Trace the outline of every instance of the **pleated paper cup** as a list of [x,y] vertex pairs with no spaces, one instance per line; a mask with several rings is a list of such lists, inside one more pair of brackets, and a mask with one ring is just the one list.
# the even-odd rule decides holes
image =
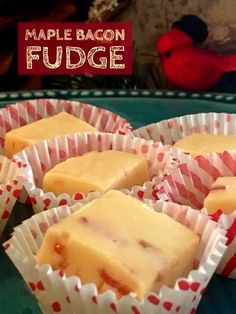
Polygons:
[[[83,285],[78,276],[66,277],[62,270],[53,270],[50,265],[37,265],[35,257],[41,245],[46,231],[49,227],[83,206],[86,201],[97,198],[97,195],[90,195],[88,200],[82,201],[71,207],[66,205],[48,210],[48,211],[36,214],[15,228],[12,238],[4,244],[6,252],[21,274],[31,291],[38,301],[40,306],[44,313],[71,313],[112,314],[116,313],[123,314],[160,314],[171,313],[192,314],[196,312],[196,309],[209,281],[210,280],[226,249],[225,242],[226,242],[225,231],[220,228],[216,222],[210,220],[208,216],[201,213],[186,206],[181,206],[173,203],[157,202],[150,200],[145,200],[155,211],[162,212],[173,218],[177,221],[187,226],[200,236],[200,243],[193,269],[189,274],[187,278],[179,278],[172,289],[164,285],[158,294],[154,291],[146,294],[144,300],[140,301],[135,298],[134,294],[127,295],[120,299],[110,289],[100,295],[94,283]],[[135,193],[126,193],[136,196]]]
[[27,181],[25,187],[32,203],[35,213],[50,208],[66,204],[71,205],[84,197],[83,193],[79,191],[72,197],[65,193],[57,196],[52,193],[44,193],[42,189],[42,185],[44,174],[58,164],[69,158],[79,156],[91,151],[97,151],[114,150],[132,153],[141,155],[146,159],[150,178],[150,182],[145,182],[143,186],[134,186],[133,189],[139,198],[152,198],[156,194],[156,190],[146,189],[147,186],[154,187],[162,180],[167,163],[171,163],[171,159],[168,146],[164,146],[160,143],[154,143],[151,141],[146,141],[142,139],[130,137],[129,135],[124,135],[104,133],[76,133],[71,135],[58,137],[37,143],[27,148],[14,156],[14,160],[21,164],[27,164],[28,168],[23,168]]
[[0,237],[2,233],[7,222],[9,218],[13,208],[22,190],[24,179],[23,174],[18,165],[10,160],[3,156],[0,156]]
[[4,155],[4,146],[5,134],[13,129],[15,129],[38,120],[52,116],[62,112],[66,112],[86,122],[96,128],[100,132],[104,132],[125,134],[131,131],[131,127],[127,120],[124,119],[118,115],[110,111],[84,103],[78,101],[74,101],[58,99],[37,99],[33,100],[27,100],[8,105],[4,108],[0,110],[0,153]]
[[[140,128],[133,131],[132,133],[134,136],[143,138],[147,140],[159,141],[166,145],[171,145],[175,144],[179,140],[185,138],[189,135],[196,133],[205,133],[215,135],[236,135],[236,114],[222,113],[200,113],[198,114],[194,114],[177,117],[151,124]],[[171,147],[171,153],[178,164],[178,162],[182,163],[187,161],[193,158],[190,154],[186,154],[182,151],[176,148]]]
[[[58,99],[36,99],[34,100],[27,100],[8,105],[4,108],[0,110],[0,154],[4,154],[4,148],[5,134],[13,129],[15,129],[38,120],[52,116],[62,112],[66,112],[88,123],[94,127],[100,132],[104,132],[124,134],[130,132],[131,128],[130,123],[118,115],[105,109],[93,106],[82,102]],[[20,201],[24,203],[27,202],[27,193],[23,191],[20,197]]]
[[[157,188],[157,195],[160,199],[181,204],[187,205],[199,210],[203,207],[204,200],[211,188],[212,183],[219,177],[226,176],[236,176],[236,152],[225,151],[221,153],[213,153],[208,156],[199,156],[183,164],[181,164],[169,174]],[[228,215],[223,214],[219,208],[211,217],[213,219],[218,222],[220,226],[227,232],[227,242],[228,248],[221,262],[217,271],[221,275],[236,279],[236,207],[232,214]],[[207,213],[205,209],[201,210],[206,214]]]

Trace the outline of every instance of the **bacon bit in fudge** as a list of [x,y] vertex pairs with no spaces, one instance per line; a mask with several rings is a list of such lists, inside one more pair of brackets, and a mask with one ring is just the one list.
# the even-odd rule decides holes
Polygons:
[[64,250],[64,246],[63,245],[59,243],[55,243],[53,247],[54,251],[58,254],[60,254],[58,255],[62,254],[63,250]]
[[119,294],[122,295],[126,295],[130,293],[131,292],[129,288],[125,285],[121,283],[114,279],[109,275],[107,273],[103,268],[100,272],[100,275],[103,281],[108,285],[116,289]]
[[79,222],[84,223],[84,224],[88,223],[88,218],[87,218],[83,216],[79,218]]
[[106,222],[102,222],[104,221],[98,219],[94,219],[91,217],[87,218],[87,217],[82,216],[77,220],[84,225],[92,231],[98,233],[103,236],[110,239],[115,243],[119,243],[123,240],[114,238],[114,232],[113,228],[109,226]]
[[[120,238],[112,238],[111,241],[116,244],[119,245],[123,245],[121,246],[127,245],[129,244],[128,240]],[[112,234],[108,232],[107,232],[106,236],[111,238],[113,235],[114,234]],[[105,233],[104,234],[105,236]]]
[[139,240],[139,244],[143,247],[145,248],[152,247],[152,245],[148,242],[144,240]]
[[142,239],[140,240],[139,241],[139,245],[146,249],[151,248],[149,249],[153,249],[158,251],[160,250],[149,242]]

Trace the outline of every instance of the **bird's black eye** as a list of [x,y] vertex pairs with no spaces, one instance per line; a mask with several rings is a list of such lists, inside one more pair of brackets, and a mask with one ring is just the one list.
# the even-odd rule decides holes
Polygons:
[[171,56],[171,52],[169,51],[168,51],[164,54],[166,58],[169,58]]

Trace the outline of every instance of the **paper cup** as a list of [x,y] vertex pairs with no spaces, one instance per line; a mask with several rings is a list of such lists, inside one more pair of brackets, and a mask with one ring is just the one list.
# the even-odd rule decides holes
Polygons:
[[[138,301],[132,294],[126,296],[119,300],[113,292],[109,290],[102,294],[99,294],[95,285],[91,284],[82,285],[78,276],[66,277],[61,270],[53,271],[50,265],[37,265],[34,256],[38,251],[41,244],[47,228],[73,212],[82,206],[84,202],[80,202],[70,208],[66,205],[36,214],[15,228],[12,238],[4,244],[6,252],[21,274],[39,303],[44,313],[73,313],[110,314],[114,313],[127,314],[157,314],[172,313],[191,314],[195,313],[197,306],[206,287],[223,255],[226,248],[225,243],[226,242],[225,231],[218,227],[217,223],[210,220],[208,216],[201,213],[186,206],[181,206],[173,203],[157,202],[150,200],[145,200],[154,210],[165,213],[181,223],[187,226],[196,233],[200,235],[200,243],[193,269],[189,274],[187,278],[178,278],[173,289],[163,285],[159,294],[152,292],[148,293],[142,302]],[[90,194],[90,199],[94,198]]]
[[[36,99],[34,100],[27,100],[8,105],[4,108],[0,110],[0,154],[4,154],[4,148],[5,134],[13,129],[19,128],[19,127],[56,114],[63,111],[68,113],[94,126],[98,131],[103,132],[125,134],[131,131],[131,125],[124,119],[118,115],[107,110],[77,101],[64,100],[60,99]],[[20,197],[20,201],[24,203],[27,202],[27,194],[24,190]]]
[[[180,165],[169,174],[157,188],[157,195],[160,199],[190,206],[197,209],[201,209],[203,206],[204,199],[210,191],[211,185],[218,177],[225,176],[236,176],[236,152],[228,152],[226,151],[221,153],[213,153],[206,157],[202,156],[199,156],[185,163]],[[221,227],[226,230],[228,239],[227,242],[228,248],[223,258],[217,271],[219,274],[236,279],[236,209],[231,215],[226,215],[219,211],[218,211],[210,217],[218,222]],[[202,212],[207,213],[204,208]]]
[[[147,140],[160,141],[164,144],[172,145],[179,140],[184,138],[193,133],[206,133],[216,135],[236,135],[236,114],[222,113],[198,113],[200,114],[195,114],[172,118],[148,125],[135,130],[132,133],[134,136],[143,138]],[[171,147],[171,152],[175,160],[182,163],[192,159],[191,155],[187,154],[180,150],[176,148]]]
[[61,112],[66,112],[88,123],[96,128],[100,132],[118,133],[125,134],[131,131],[131,126],[127,121],[116,114],[107,110],[77,101],[64,100],[60,99],[36,99],[34,100],[28,100],[8,105],[4,108],[0,110],[0,154],[5,154],[3,149],[4,145],[5,134],[11,130],[36,121],[45,118],[55,115]]
[[154,186],[162,180],[165,167],[171,160],[168,146],[164,146],[160,143],[154,143],[151,141],[146,141],[142,139],[130,137],[129,135],[125,135],[102,133],[76,133],[71,135],[58,137],[46,141],[40,142],[27,148],[14,156],[14,159],[17,163],[30,165],[26,168],[23,168],[27,181],[25,187],[30,198],[34,209],[37,212],[65,204],[71,205],[84,197],[80,190],[72,197],[67,194],[62,194],[56,197],[53,193],[44,193],[42,189],[42,183],[45,173],[61,162],[69,158],[79,156],[91,151],[115,150],[137,154],[141,154],[147,161],[150,177],[153,181],[145,182],[144,187],[138,186],[132,188],[140,198],[152,198],[152,194],[156,194],[155,190],[146,189],[146,186]]
[[14,206],[22,190],[23,185],[25,178],[24,180],[23,174],[18,165],[10,160],[3,156],[0,156],[0,213],[0,237],[2,233]]

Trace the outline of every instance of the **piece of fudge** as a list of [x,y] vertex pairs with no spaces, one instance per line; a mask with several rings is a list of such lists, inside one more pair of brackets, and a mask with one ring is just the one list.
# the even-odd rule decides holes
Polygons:
[[183,139],[178,140],[173,146],[174,147],[179,149],[194,156],[194,157],[200,155],[206,155],[210,153],[217,152],[221,152],[227,150],[236,150],[236,136],[232,135],[215,135],[200,133],[195,133],[197,134],[192,134]]
[[98,199],[92,201],[74,213],[48,229],[45,237],[36,258],[39,264],[50,264],[53,269],[62,269],[67,276],[78,275],[83,284],[94,282],[101,293],[109,288],[114,290],[119,297],[134,291],[141,300],[147,291],[159,291],[162,285],[174,286],[176,278],[185,277],[192,268],[199,244],[199,237],[189,229],[163,213],[156,212],[146,204],[119,191],[112,190],[104,194]]
[[204,201],[204,206],[207,210],[209,214],[212,214],[219,209],[221,209],[225,214],[229,214],[236,210],[236,177],[220,177],[212,184],[211,189]]
[[43,181],[43,190],[46,192],[52,192],[56,195],[63,193],[67,193],[72,196],[77,192],[81,192],[86,195],[92,191],[104,192],[111,189],[129,189],[135,185],[142,185],[144,182],[149,180],[149,175],[146,161],[142,155],[110,150],[108,150],[101,152],[93,151],[78,157],[70,158],[63,162],[57,165],[45,174]]
[[31,145],[39,141],[45,140],[56,136],[68,134],[78,132],[95,132],[97,131],[94,127],[83,121],[65,112],[62,112],[58,114],[47,118],[45,118],[37,121],[26,125],[16,129],[12,130],[6,134],[4,147],[5,153],[8,158],[12,158],[14,154]]

